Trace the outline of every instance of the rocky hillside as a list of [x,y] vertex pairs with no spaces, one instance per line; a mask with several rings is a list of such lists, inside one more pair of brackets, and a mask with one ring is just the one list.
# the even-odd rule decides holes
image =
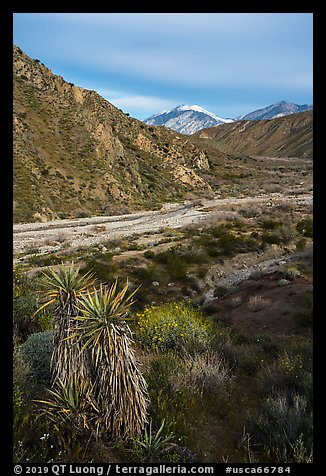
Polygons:
[[55,75],[38,60],[31,59],[18,48],[14,46],[14,222],[44,221],[51,219],[118,213],[144,208],[152,208],[163,202],[198,196],[212,196],[212,189],[199,173],[209,169],[209,163],[205,152],[179,134],[162,127],[154,127],[129,117],[93,91],[87,90],[66,82],[62,77]]
[[239,121],[210,128],[204,129],[191,136],[194,139],[209,139],[219,151],[229,154],[243,154],[255,156],[282,157],[295,157],[312,158],[313,152],[313,111],[308,111],[269,120],[249,121]]

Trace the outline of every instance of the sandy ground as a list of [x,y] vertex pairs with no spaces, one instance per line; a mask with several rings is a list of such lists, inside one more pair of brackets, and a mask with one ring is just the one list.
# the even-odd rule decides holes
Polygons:
[[14,256],[23,253],[45,253],[59,250],[64,245],[70,248],[75,248],[96,245],[109,240],[117,239],[133,235],[153,232],[166,228],[178,228],[198,223],[210,217],[217,219],[229,208],[231,211],[234,206],[251,204],[258,205],[274,205],[284,203],[299,205],[312,204],[312,194],[292,195],[284,195],[277,193],[253,197],[204,200],[191,202],[165,204],[160,210],[140,212],[126,215],[114,216],[105,216],[68,220],[60,220],[41,223],[15,224],[13,228],[13,244]]

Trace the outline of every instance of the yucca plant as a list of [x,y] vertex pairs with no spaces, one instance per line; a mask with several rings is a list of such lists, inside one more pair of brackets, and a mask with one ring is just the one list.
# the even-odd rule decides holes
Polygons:
[[136,291],[127,296],[129,282],[118,292],[117,281],[109,287],[101,285],[98,289],[94,289],[82,296],[78,307],[80,315],[74,318],[77,324],[73,339],[78,339],[82,353],[86,352],[90,355],[93,368],[95,399],[101,413],[101,428],[113,438],[124,439],[132,435],[138,434],[144,429],[147,422],[148,395],[147,390],[147,385],[139,369],[132,347],[133,343],[131,331],[126,321],[130,307],[133,303],[133,297]]
[[55,427],[58,431],[67,426],[74,427],[80,430],[90,430],[96,428],[99,414],[99,410],[94,402],[92,385],[89,380],[85,380],[75,374],[64,381],[58,379],[55,384],[53,389],[49,390],[50,400],[36,400],[36,402],[44,405],[42,413],[51,421],[53,422]]
[[76,373],[83,378],[90,378],[89,372],[90,368],[87,362],[87,354],[81,355],[81,344],[77,338],[72,338],[76,325],[76,321],[72,321],[78,314],[78,304],[81,298],[86,291],[94,282],[94,276],[90,271],[84,275],[79,275],[79,268],[75,268],[73,262],[70,267],[64,267],[62,264],[58,272],[51,270],[43,274],[43,279],[40,284],[44,288],[43,295],[43,305],[37,310],[36,314],[46,307],[53,303],[55,304],[54,317],[54,351],[52,356],[51,365],[53,380],[53,384],[59,379],[63,384],[69,380],[72,375]]
[[149,426],[148,430],[146,427],[143,435],[139,437],[133,439],[133,447],[131,451],[139,458],[141,459],[141,462],[155,462],[156,459],[159,458],[162,452],[167,449],[168,445],[174,438],[174,434],[172,432],[166,436],[162,434],[165,424],[165,419],[163,419],[160,427],[155,434],[152,428],[152,419],[150,419]]

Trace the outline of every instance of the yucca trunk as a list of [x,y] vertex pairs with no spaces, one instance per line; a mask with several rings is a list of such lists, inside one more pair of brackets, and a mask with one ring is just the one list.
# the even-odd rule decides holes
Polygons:
[[89,368],[87,364],[87,353],[81,353],[81,344],[77,338],[73,336],[76,330],[76,324],[74,319],[78,314],[76,299],[74,295],[69,296],[63,291],[61,291],[55,314],[54,339],[54,350],[51,361],[52,379],[54,385],[58,380],[65,384],[76,374],[83,379],[89,379],[90,375]]
[[111,326],[109,333],[105,336],[108,340],[100,343],[98,348],[93,349],[92,356],[94,364],[94,369],[97,376],[94,390],[96,401],[101,411],[103,426],[111,434],[112,438],[116,438],[123,439],[132,435],[141,433],[144,429],[147,422],[148,405],[147,392],[147,384],[141,373],[132,348],[132,342],[129,328],[120,329],[115,326]]

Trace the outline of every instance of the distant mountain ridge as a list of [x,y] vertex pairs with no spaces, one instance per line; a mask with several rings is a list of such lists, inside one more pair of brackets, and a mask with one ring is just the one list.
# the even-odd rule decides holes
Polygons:
[[232,122],[234,121],[231,119],[225,119],[218,116],[197,105],[180,105],[173,109],[156,114],[144,120],[143,122],[150,125],[159,126],[165,126],[182,134],[189,135],[194,133],[204,128],[211,127],[221,124]]
[[240,120],[235,122],[201,130],[190,137],[196,138],[213,143],[216,148],[220,151],[227,154],[233,154],[257,156],[278,157],[293,157],[312,158],[313,154],[313,111],[306,111],[268,120]]
[[262,108],[241,116],[237,117],[236,120],[263,120],[274,119],[279,117],[283,117],[287,115],[295,114],[301,112],[305,112],[313,109],[313,106],[305,104],[304,105],[300,105],[288,102],[288,101],[283,100],[275,104]]
[[265,120],[272,119],[301,112],[305,112],[313,109],[313,105],[300,105],[283,100],[282,101],[237,117],[233,119],[220,117],[198,105],[181,105],[169,110],[162,111],[161,113],[155,114],[143,121],[144,123],[155,126],[165,126],[182,134],[189,135],[193,134],[203,129],[242,120]]

